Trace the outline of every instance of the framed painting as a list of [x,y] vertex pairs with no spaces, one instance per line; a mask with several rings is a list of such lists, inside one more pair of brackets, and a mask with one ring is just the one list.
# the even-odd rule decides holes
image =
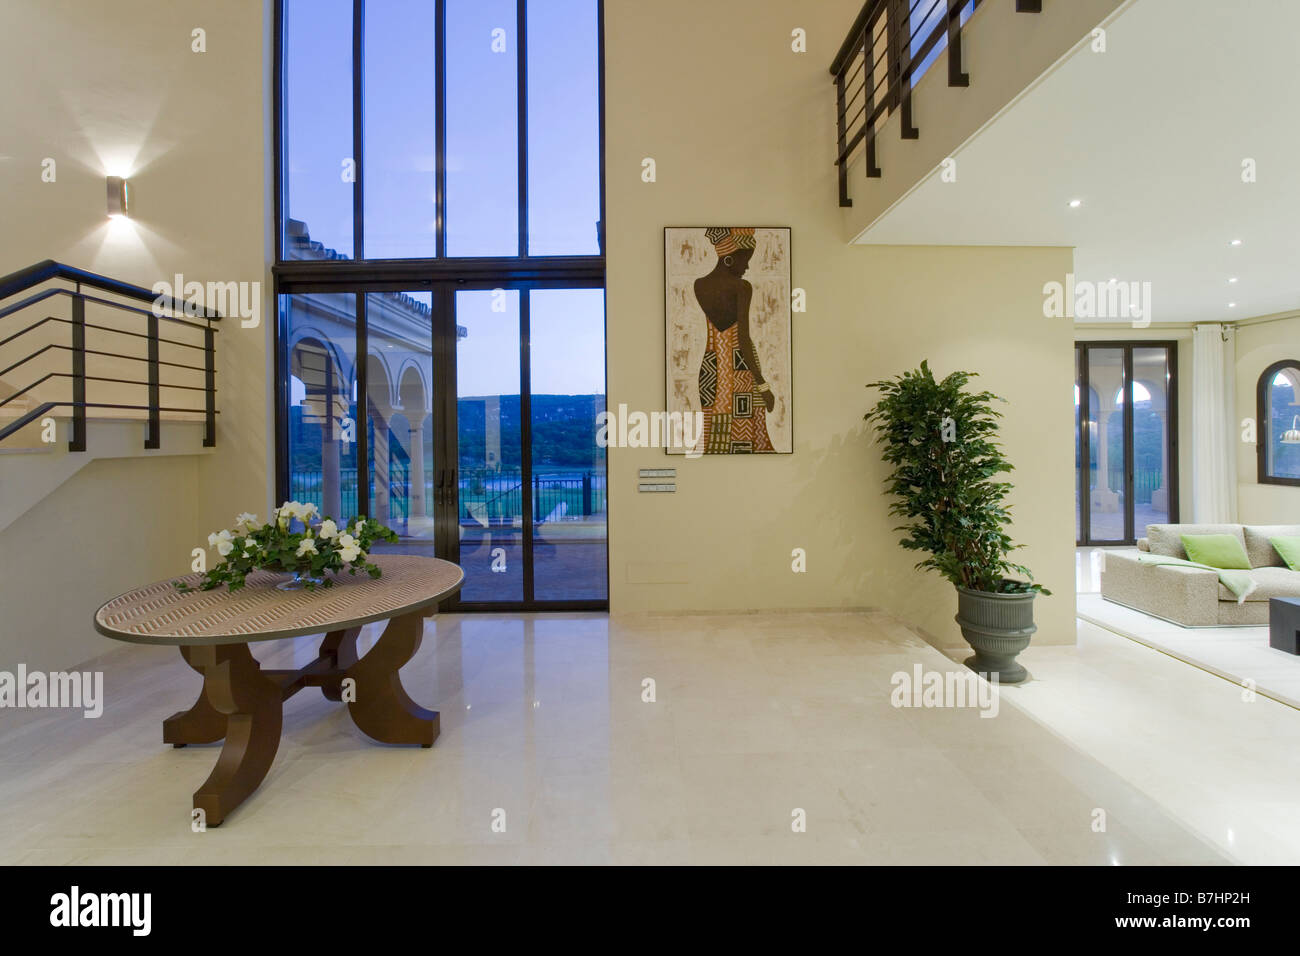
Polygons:
[[793,451],[791,320],[791,231],[789,227],[710,227],[669,227],[665,229],[666,406],[668,422],[684,422],[683,441],[665,442],[668,453],[688,456],[738,454],[787,454]]

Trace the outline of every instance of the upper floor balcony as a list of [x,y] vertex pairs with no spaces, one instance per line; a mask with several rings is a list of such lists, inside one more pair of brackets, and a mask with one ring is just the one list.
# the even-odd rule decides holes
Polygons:
[[847,33],[830,67],[836,100],[839,195],[845,240],[854,241],[919,182],[938,168],[1089,36],[1096,26],[1125,5],[1122,0],[868,0]]

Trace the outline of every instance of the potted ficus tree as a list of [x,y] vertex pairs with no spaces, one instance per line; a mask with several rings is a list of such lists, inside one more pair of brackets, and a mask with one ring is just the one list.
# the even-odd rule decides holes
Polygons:
[[939,572],[957,587],[958,601],[957,623],[975,652],[965,665],[1002,683],[1019,683],[1028,675],[1015,656],[1027,646],[1034,631],[1033,600],[1038,593],[1049,594],[1024,567],[1008,559],[1016,548],[1006,530],[1011,518],[1005,499],[1012,486],[996,477],[1013,469],[996,440],[1000,413],[992,405],[1003,400],[991,392],[966,389],[974,373],[955,371],[940,381],[935,378],[926,361],[918,369],[867,386],[880,390],[879,400],[865,416],[883,447],[883,459],[893,467],[885,486],[894,499],[889,512],[908,522],[895,530],[906,532],[901,547],[929,554],[915,567]]

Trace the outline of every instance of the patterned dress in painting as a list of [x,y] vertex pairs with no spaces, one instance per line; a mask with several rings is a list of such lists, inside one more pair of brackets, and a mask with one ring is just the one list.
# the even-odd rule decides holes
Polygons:
[[[718,257],[714,271],[696,281],[696,296],[706,315],[707,342],[699,374],[699,390],[704,422],[701,439],[704,454],[736,454],[774,452],[767,429],[765,397],[771,396],[770,385],[762,380],[761,368],[749,368],[742,345],[742,328],[748,337],[748,303],[751,290],[742,278],[756,247],[755,228],[713,227],[705,230],[706,238],[713,244]],[[751,339],[747,347],[753,362],[759,361]]]
[[739,346],[738,325],[733,325],[724,331],[719,331],[712,322],[707,322],[708,335],[706,349],[699,376],[700,394],[704,418],[702,440],[705,454],[751,453],[772,452],[773,448],[766,426],[766,408],[756,387],[753,373],[748,369]]

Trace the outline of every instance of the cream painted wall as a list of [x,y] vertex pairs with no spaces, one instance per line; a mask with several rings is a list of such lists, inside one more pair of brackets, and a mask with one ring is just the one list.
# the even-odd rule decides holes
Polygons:
[[198,503],[191,490],[198,482],[199,456],[169,456],[150,460],[135,458],[95,460],[0,533],[0,552],[5,555],[0,585],[0,670],[12,670],[20,662],[34,670],[66,669],[106,651],[110,642],[92,629],[92,614],[108,598],[136,586],[188,571],[188,551],[195,546],[194,529],[199,517]]
[[[1276,320],[1238,325],[1236,335],[1236,399],[1238,420],[1257,416],[1257,383],[1265,368],[1282,359],[1300,359],[1300,315]],[[1300,487],[1257,483],[1257,445],[1238,442],[1238,501],[1239,519],[1244,523],[1294,523],[1300,520]]]
[[[652,449],[611,449],[611,600],[614,611],[875,606],[889,608],[945,644],[959,642],[952,586],[912,570],[915,556],[899,548],[881,488],[885,470],[861,419],[872,397],[864,384],[929,360],[939,373],[964,368],[982,373],[977,383],[1007,397],[1004,443],[1014,462],[1016,537],[1027,545],[1021,557],[1056,594],[1038,604],[1039,642],[1073,643],[1073,474],[1071,400],[1073,327],[1042,317],[1042,284],[1072,270],[1070,249],[850,247],[844,239],[834,171],[834,100],[827,65],[861,4],[854,0],[793,6],[780,0],[661,0],[657,4],[607,3],[606,34],[609,403],[649,412],[665,406],[662,231],[665,225],[757,224],[793,226],[794,285],[807,291],[808,311],[793,318],[795,453],[788,456],[683,459]],[[677,466],[677,494],[637,494],[637,468]],[[791,53],[791,30],[806,29],[809,53]],[[791,549],[806,549],[808,571],[791,573]],[[656,160],[657,182],[641,182],[642,159]]]
[[[262,0],[224,0],[220,3],[164,3],[157,0],[7,0],[0,40],[0,66],[9,92],[0,101],[0,275],[48,257],[147,287],[178,272],[193,280],[259,282],[263,293],[261,326],[247,330],[230,320],[217,337],[218,434],[216,454],[183,462],[168,458],[94,463],[4,535],[5,571],[0,577],[0,669],[15,664],[14,653],[39,651],[51,666],[69,666],[104,644],[90,629],[89,610],[124,587],[189,569],[189,551],[243,509],[264,513],[268,503],[270,293],[267,189],[270,147],[267,96],[269,13]],[[131,179],[134,213],[131,222],[109,224],[105,214],[105,175],[126,173]],[[56,160],[57,181],[41,182],[42,159]],[[192,30],[206,30],[206,53],[191,52]],[[46,608],[58,610],[52,627]]]

